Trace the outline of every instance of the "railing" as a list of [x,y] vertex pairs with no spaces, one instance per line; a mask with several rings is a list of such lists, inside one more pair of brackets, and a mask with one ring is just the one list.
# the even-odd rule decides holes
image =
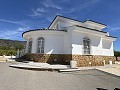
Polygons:
[[17,52],[16,58],[19,58],[25,55],[26,54],[26,50],[24,49],[19,51],[19,48]]

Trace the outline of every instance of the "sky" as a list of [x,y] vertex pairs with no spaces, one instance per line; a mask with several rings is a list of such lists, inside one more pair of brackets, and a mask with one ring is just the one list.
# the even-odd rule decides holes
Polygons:
[[87,19],[88,19],[108,25],[107,26],[103,31],[109,32],[111,36],[113,36],[117,37],[117,39],[114,43],[114,49],[118,51],[120,51],[120,0],[0,0],[0,39],[5,39],[20,40],[24,40],[22,37],[22,33],[29,30],[33,29],[48,28],[48,27],[56,15],[61,15],[70,18],[75,19],[80,21],[84,21]]

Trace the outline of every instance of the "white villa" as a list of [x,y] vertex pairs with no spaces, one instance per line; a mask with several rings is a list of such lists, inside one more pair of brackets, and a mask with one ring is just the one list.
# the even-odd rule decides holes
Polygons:
[[78,63],[77,64],[78,67],[83,66],[95,66],[107,64],[108,64],[111,60],[113,64],[115,59],[114,55],[113,46],[113,41],[117,40],[116,39],[116,37],[114,37],[110,36],[108,32],[104,32],[103,30],[106,26],[107,25],[103,24],[93,21],[89,20],[82,22],[76,20],[61,16],[57,15],[48,28],[49,29],[40,29],[30,30],[23,33],[22,36],[27,40],[26,51],[27,54],[25,56],[26,59],[32,60],[36,62],[46,62],[50,63],[69,64],[70,62],[70,60],[74,60]]

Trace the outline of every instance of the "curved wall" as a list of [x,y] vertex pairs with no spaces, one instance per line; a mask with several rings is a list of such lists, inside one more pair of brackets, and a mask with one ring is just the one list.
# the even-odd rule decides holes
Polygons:
[[64,49],[63,51],[64,48],[64,44],[63,42],[64,40],[64,36],[62,35],[46,35],[45,38],[45,53],[48,54],[63,54],[64,53]]
[[[45,44],[44,49],[44,53],[47,54],[64,54],[64,36],[65,32],[57,31],[48,31],[48,29],[46,33],[46,31],[39,31],[27,32],[25,36],[22,37],[26,37],[27,40],[29,40],[29,38],[32,38],[32,52],[30,53],[37,53],[37,47],[38,43],[37,40],[39,37],[43,37],[45,41],[44,46]],[[28,44],[27,47],[28,49]]]

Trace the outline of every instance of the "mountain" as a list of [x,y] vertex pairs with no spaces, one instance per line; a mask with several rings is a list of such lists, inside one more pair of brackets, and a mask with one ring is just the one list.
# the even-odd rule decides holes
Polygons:
[[3,47],[1,48],[6,47],[17,49],[16,47],[21,46],[21,47],[25,47],[26,45],[26,41],[22,41],[14,40],[4,39],[0,39],[0,47]]

